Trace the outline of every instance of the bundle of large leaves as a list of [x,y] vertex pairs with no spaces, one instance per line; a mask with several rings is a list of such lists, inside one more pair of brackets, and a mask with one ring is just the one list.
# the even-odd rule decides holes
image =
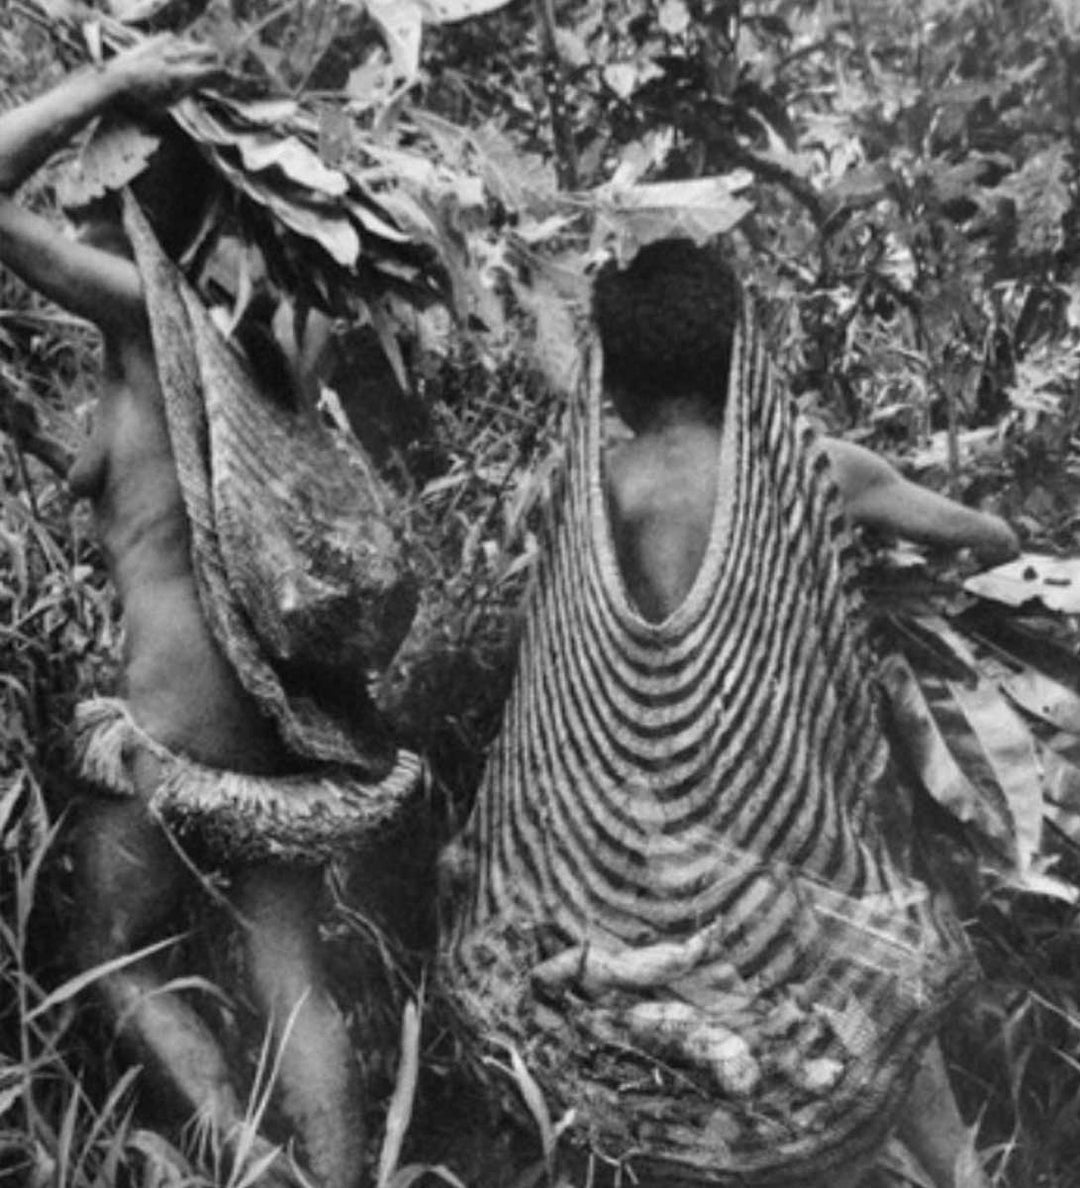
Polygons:
[[[256,232],[267,266],[282,273],[300,298],[334,313],[356,312],[356,300],[377,301],[391,291],[404,294],[412,303],[426,303],[444,292],[446,271],[439,254],[439,236],[430,217],[398,185],[407,174],[386,168],[379,152],[366,152],[361,134],[354,124],[333,144],[332,112],[270,92],[266,77],[253,89],[249,78],[245,86],[228,84],[184,99],[168,111],[173,123],[198,145],[205,159],[249,206],[249,217],[240,220],[248,233]],[[144,169],[157,145],[157,137],[131,122],[109,118],[98,122],[60,188],[63,204],[78,208],[128,183]],[[46,15],[69,49],[93,56],[131,44],[141,36],[137,29],[104,13],[72,7],[63,0],[26,0],[26,7]]]

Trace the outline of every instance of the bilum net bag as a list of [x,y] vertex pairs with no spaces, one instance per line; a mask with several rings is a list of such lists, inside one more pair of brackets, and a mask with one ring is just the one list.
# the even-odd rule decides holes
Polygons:
[[450,1002],[480,1051],[509,1066],[516,1051],[580,1149],[653,1182],[754,1186],[832,1184],[872,1155],[893,1125],[926,1044],[973,973],[959,926],[888,853],[879,824],[879,799],[896,796],[865,647],[852,610],[839,507],[823,453],[795,421],[773,382],[753,319],[743,316],[736,338],[717,464],[720,479],[711,540],[690,594],[667,620],[648,622],[633,607],[617,565],[603,486],[599,374],[595,367],[571,417],[569,464],[532,591],[515,682],[472,815],[445,858],[447,934],[440,965]]

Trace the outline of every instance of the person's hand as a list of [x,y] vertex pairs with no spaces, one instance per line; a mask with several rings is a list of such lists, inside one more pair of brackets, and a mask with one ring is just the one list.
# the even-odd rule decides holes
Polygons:
[[211,47],[184,40],[170,34],[162,34],[143,41],[111,58],[105,66],[121,100],[143,106],[168,107],[199,87],[210,83],[222,75],[222,63],[216,51]]
[[986,523],[980,539],[971,543],[972,550],[977,560],[984,566],[996,566],[1015,559],[1021,552],[1020,542],[1015,532],[1007,522],[997,516],[984,513]]

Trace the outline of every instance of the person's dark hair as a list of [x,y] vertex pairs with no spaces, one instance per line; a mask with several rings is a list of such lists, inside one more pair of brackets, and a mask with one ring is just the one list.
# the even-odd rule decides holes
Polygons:
[[740,288],[737,278],[716,248],[701,247],[687,239],[668,239],[645,245],[625,270],[610,261],[597,274],[593,289],[593,315],[603,349],[606,384],[633,400],[653,402],[690,395],[715,396],[720,405],[726,396],[733,336],[740,306]]

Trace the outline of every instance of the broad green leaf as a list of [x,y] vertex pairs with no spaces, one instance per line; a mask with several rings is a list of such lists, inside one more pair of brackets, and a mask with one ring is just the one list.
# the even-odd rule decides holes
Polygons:
[[1028,727],[991,682],[980,680],[973,688],[957,682],[948,682],[950,690],[971,732],[948,737],[950,746],[968,773],[973,776],[981,790],[988,795],[994,787],[1004,796],[1011,817],[1017,865],[1020,872],[1028,871],[1040,850],[1043,812],[1042,791],[1042,770],[1035,749],[1035,741]]
[[239,151],[244,165],[248,170],[259,172],[277,168],[290,180],[299,185],[333,197],[343,197],[348,189],[348,182],[342,173],[325,165],[314,150],[293,137],[280,137],[238,133],[233,141]]
[[[1016,856],[1012,822],[1003,796],[986,797],[973,783],[954,755],[945,737],[945,727],[932,710],[922,684],[906,660],[897,654],[891,654],[881,664],[881,679],[889,697],[890,708],[900,734],[918,775],[929,794],[960,821],[970,826],[1003,858]],[[941,688],[946,682],[940,682],[937,689],[939,702],[948,696],[948,689]],[[966,724],[961,720],[953,722],[953,730],[966,730]]]
[[1026,667],[1000,680],[1001,687],[1018,706],[1033,716],[1039,718],[1058,729],[1080,736],[1080,696],[1061,683],[1031,667]]
[[283,197],[274,187],[219,157],[216,165],[235,186],[259,204],[267,207],[281,223],[298,234],[319,243],[334,261],[346,268],[354,267],[360,255],[360,240],[357,231],[345,215],[317,211]]

